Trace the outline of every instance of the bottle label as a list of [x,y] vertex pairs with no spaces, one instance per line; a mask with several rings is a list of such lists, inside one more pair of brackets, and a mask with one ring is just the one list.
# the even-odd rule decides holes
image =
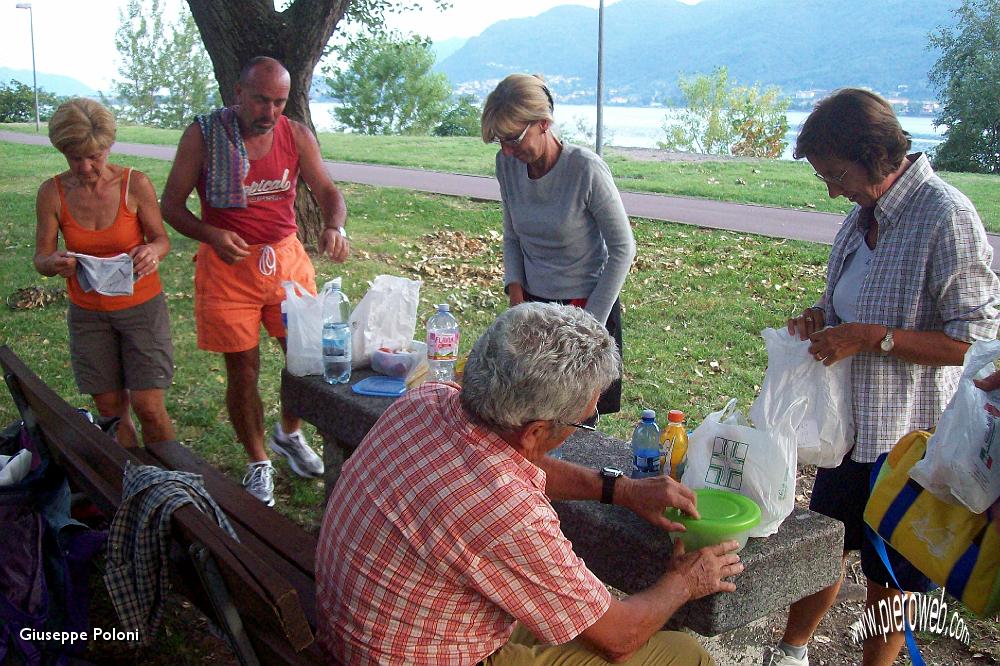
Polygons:
[[657,475],[660,471],[660,458],[659,451],[655,449],[641,449],[633,451],[633,463],[634,473],[641,475]]
[[346,351],[346,345],[344,340],[330,339],[323,340],[323,354],[326,356],[344,356]]
[[327,325],[324,326],[322,338],[322,347],[323,355],[327,357],[346,357],[350,360],[351,348],[351,332],[348,326],[341,324]]
[[428,353],[429,360],[436,361],[453,361],[457,360],[459,345],[459,333],[451,333],[429,332],[427,337]]

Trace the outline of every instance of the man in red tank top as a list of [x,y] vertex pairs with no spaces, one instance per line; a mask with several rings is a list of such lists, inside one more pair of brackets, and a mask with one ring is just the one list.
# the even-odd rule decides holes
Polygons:
[[[236,171],[235,191],[218,192],[220,177],[223,184],[243,163],[243,153],[219,151],[208,120],[195,121],[183,134],[160,204],[165,218],[179,232],[202,243],[196,256],[195,309],[199,348],[224,354],[227,373],[226,405],[237,437],[247,451],[249,463],[244,485],[250,493],[268,505],[273,505],[273,469],[265,449],[263,407],[257,385],[259,374],[259,330],[261,325],[285,347],[285,330],[281,319],[282,281],[294,280],[316,294],[314,268],[296,236],[297,227],[293,207],[300,174],[320,204],[325,225],[319,249],[335,262],[345,262],[350,248],[345,230],[346,206],[342,195],[325,172],[317,140],[307,127],[282,115],[291,85],[288,71],[274,58],[256,57],[244,66],[236,86],[237,104],[215,114],[221,123],[236,118],[248,166],[240,188],[239,178],[243,171]],[[293,471],[300,476],[323,476],[323,463],[301,435],[299,418],[283,409],[281,418],[267,444],[274,451],[286,457]],[[186,207],[187,198],[196,187],[203,207],[201,220]]]

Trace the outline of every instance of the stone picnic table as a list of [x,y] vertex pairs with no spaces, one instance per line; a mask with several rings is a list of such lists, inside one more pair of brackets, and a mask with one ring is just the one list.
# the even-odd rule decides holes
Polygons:
[[[715,594],[684,605],[671,620],[671,626],[684,626],[704,636],[713,636],[747,624],[833,583],[839,575],[844,530],[842,523],[797,507],[773,536],[752,539],[740,553],[746,570],[735,579],[737,590],[731,594]],[[635,593],[652,585],[664,572],[673,550],[669,536],[624,508],[592,502],[554,501],[564,534],[572,541],[575,552],[603,582],[626,593]],[[352,452],[394,399],[354,394],[351,385],[373,374],[369,369],[354,370],[349,384],[329,385],[318,376],[296,377],[283,370],[281,392],[284,406],[316,427],[323,439],[327,496],[336,482],[341,463]],[[578,431],[562,444],[562,459],[596,469],[606,466],[630,469],[630,448],[625,442],[599,433]]]

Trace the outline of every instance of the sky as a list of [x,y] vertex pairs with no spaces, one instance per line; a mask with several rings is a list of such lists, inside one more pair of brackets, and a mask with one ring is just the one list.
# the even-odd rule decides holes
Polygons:
[[[17,9],[18,0],[0,0],[0,67],[30,70],[32,66],[32,50],[29,26],[29,14],[33,15],[37,72],[71,76],[93,88],[107,91],[117,72],[118,54],[114,44],[119,8],[126,4],[126,0],[31,0],[32,10]],[[441,13],[429,0],[422,0],[425,10],[392,16],[389,21],[391,26],[403,32],[413,32],[428,36],[437,41],[455,37],[473,37],[495,22],[504,19],[535,16],[557,5],[574,4],[596,8],[600,0],[507,0],[497,3],[486,3],[482,0],[452,0],[452,8]],[[180,0],[164,0],[175,11]],[[702,0],[679,0],[694,5]],[[606,0],[605,7],[612,4],[617,0]],[[489,6],[489,12],[483,11],[484,4]]]

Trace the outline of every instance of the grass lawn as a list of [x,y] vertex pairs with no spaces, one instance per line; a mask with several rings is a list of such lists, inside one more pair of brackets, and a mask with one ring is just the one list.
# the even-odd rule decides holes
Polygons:
[[[735,395],[746,409],[763,375],[766,358],[759,332],[764,326],[779,325],[790,312],[814,301],[821,291],[827,247],[701,229],[636,219],[633,226],[640,253],[622,296],[625,313],[625,412],[601,421],[607,432],[626,439],[641,408],[686,410],[692,425]],[[365,292],[368,280],[380,273],[388,273],[423,279],[420,331],[435,302],[451,302],[462,326],[464,351],[505,305],[501,284],[501,214],[499,205],[391,189],[347,185],[343,190],[350,206],[353,255],[344,266],[317,258],[318,282],[341,274],[346,292],[355,304]],[[233,439],[224,408],[224,369],[221,356],[197,351],[193,318],[193,240],[172,233],[173,249],[160,267],[172,317],[176,370],[174,385],[167,395],[169,411],[177,423],[179,437],[234,477],[241,476],[245,459]],[[32,268],[35,190],[43,178],[64,169],[64,160],[51,148],[0,143],[4,252],[0,260],[0,278],[5,296],[28,285],[62,286],[62,279],[41,277]],[[36,310],[5,311],[0,318],[0,340],[10,345],[63,396],[83,407],[90,399],[76,392],[69,361],[63,303]],[[299,480],[286,472],[279,476],[280,507],[305,523],[313,522],[319,495],[318,483]],[[282,358],[274,345],[266,341],[261,384],[270,424],[277,416],[278,381]],[[148,173],[160,192],[168,170],[168,162],[130,158],[129,163]],[[0,416],[5,422],[15,417],[12,404],[4,400]]]
[[[734,396],[746,412],[764,376],[766,354],[759,331],[766,326],[781,326],[788,315],[815,301],[822,291],[828,247],[636,219],[632,220],[639,251],[622,295],[625,340],[623,413],[602,419],[602,430],[626,440],[642,408],[655,408],[662,419],[670,408],[686,411],[690,428]],[[506,306],[501,284],[501,212],[498,204],[391,189],[348,185],[343,188],[351,212],[352,256],[343,266],[315,258],[318,283],[340,274],[351,302],[356,304],[374,275],[389,273],[423,280],[418,336],[434,302],[450,302],[462,327],[462,350],[466,352],[479,334]],[[193,241],[172,232],[173,249],[160,268],[170,307],[176,364],[174,384],[167,394],[167,407],[176,424],[179,439],[233,478],[242,478],[246,457],[234,438],[224,407],[225,372],[221,356],[197,350],[193,317]],[[35,191],[44,178],[65,169],[65,160],[52,148],[0,143],[0,228],[5,252],[0,257],[0,290],[5,298],[17,289],[37,285],[59,288],[64,281],[40,276],[32,269]],[[42,378],[73,405],[92,407],[91,400],[77,392],[70,369],[64,301],[39,309],[1,312],[0,342],[11,346]],[[296,478],[284,463],[278,463],[277,508],[308,528],[316,529],[323,497],[321,482]],[[282,357],[275,344],[263,342],[261,389],[269,428],[278,416],[278,387]],[[170,163],[129,157],[128,163],[148,173],[161,193]],[[17,418],[10,398],[0,398],[0,425]]]
[[[759,160],[725,160],[694,162],[661,162],[633,159],[617,152],[612,148],[604,155],[621,190],[644,192],[846,214],[852,205],[844,199],[830,200],[825,186],[812,175],[812,170],[805,161]],[[324,159],[379,164],[479,175],[494,175],[496,147],[474,137],[378,136],[326,132],[319,135]],[[957,187],[972,200],[988,230],[1000,233],[1000,176],[941,172],[942,178]],[[125,126],[118,129],[118,140],[124,142],[176,145],[181,131],[143,127]],[[0,129],[35,133],[33,123],[0,124]]]

